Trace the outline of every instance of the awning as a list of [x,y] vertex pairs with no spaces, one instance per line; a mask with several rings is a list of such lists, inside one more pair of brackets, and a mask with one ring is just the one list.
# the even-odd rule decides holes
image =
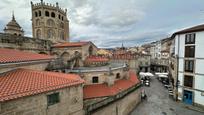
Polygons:
[[141,72],[138,74],[142,77],[147,77],[145,76],[153,77],[154,75],[152,73],[148,72]]
[[165,75],[160,74],[159,76],[158,74],[158,77],[163,78],[169,78],[167,77],[169,76]]
[[157,75],[168,75],[168,73],[154,73]]

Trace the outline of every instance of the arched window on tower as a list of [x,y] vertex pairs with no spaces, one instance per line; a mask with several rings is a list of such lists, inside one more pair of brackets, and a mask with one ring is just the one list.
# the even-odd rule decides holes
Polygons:
[[41,38],[41,30],[39,28],[36,33],[36,37],[39,38]]
[[45,11],[45,16],[49,17],[49,12],[47,11]]
[[51,14],[51,17],[55,18],[55,13],[53,11]]
[[63,22],[64,19],[63,16],[61,17]]
[[91,45],[88,50],[89,50],[89,56],[92,55],[93,55],[93,47]]
[[58,15],[58,18],[61,19],[61,15]]
[[38,18],[36,21],[36,26],[40,26],[40,20]]
[[35,17],[38,17],[38,13],[36,11],[35,13]]
[[52,19],[48,19],[47,21],[47,25],[52,27],[56,25],[55,24],[53,20]]
[[47,36],[50,40],[50,38],[55,38],[55,32],[51,29],[50,28],[47,32]]
[[68,52],[64,52],[64,54],[63,52],[61,56],[60,56],[62,59],[65,65],[66,63],[67,65],[67,62],[70,58],[70,54]]
[[37,12],[39,13],[39,16],[41,16],[41,11]]

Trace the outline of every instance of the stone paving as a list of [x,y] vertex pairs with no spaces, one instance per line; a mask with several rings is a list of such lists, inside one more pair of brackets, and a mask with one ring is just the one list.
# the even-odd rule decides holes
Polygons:
[[156,77],[152,77],[150,87],[143,86],[145,87],[143,87],[147,95],[147,100],[143,100],[132,112],[130,115],[204,115],[204,113],[188,109],[185,104],[178,102],[173,101],[173,100],[168,94],[168,90],[164,87],[162,83],[157,80]]

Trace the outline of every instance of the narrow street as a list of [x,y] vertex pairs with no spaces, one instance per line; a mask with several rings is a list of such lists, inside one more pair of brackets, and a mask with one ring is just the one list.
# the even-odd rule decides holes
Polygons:
[[130,115],[203,115],[204,113],[199,112],[192,110],[187,109],[186,107],[187,106],[182,103],[176,102],[169,98],[168,91],[163,85],[163,84],[156,79],[156,77],[152,77],[151,80],[150,87],[144,86],[142,87],[144,88],[147,95],[147,100],[143,100],[132,112]]

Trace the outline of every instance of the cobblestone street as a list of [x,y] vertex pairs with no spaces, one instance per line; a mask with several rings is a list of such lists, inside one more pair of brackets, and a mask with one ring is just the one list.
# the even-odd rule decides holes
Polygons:
[[140,103],[130,115],[203,115],[204,113],[203,113],[196,111],[188,109],[186,105],[182,103],[173,101],[168,95],[168,90],[164,87],[162,83],[159,82],[156,78],[157,77],[153,77],[151,80],[151,86],[149,87],[144,86],[143,88],[144,88],[147,95],[147,100],[142,100],[144,101]]

